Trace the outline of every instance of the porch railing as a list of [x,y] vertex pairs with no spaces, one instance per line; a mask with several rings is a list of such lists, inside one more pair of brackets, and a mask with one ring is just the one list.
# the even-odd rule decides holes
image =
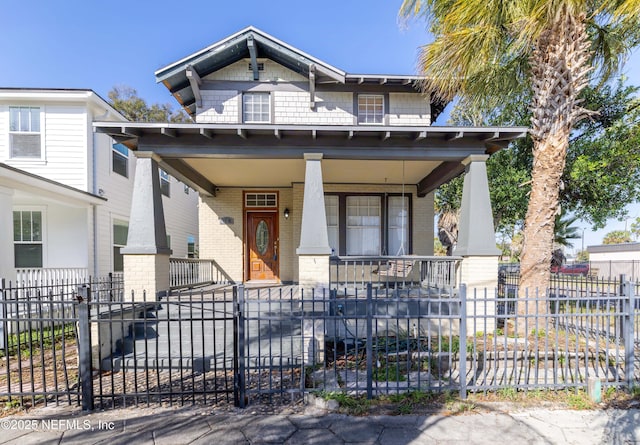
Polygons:
[[375,287],[419,287],[435,289],[448,289],[457,288],[459,284],[459,267],[462,257],[449,257],[406,255],[404,256],[338,256],[330,258],[330,287],[340,289],[364,289],[370,281]]
[[67,281],[76,282],[83,282],[87,281],[89,274],[87,268],[18,268],[16,271],[16,282],[34,286],[37,286],[53,282]]
[[205,259],[179,258],[170,258],[170,288],[173,289],[198,286],[210,284],[226,284],[231,282],[230,278],[224,273],[215,260]]

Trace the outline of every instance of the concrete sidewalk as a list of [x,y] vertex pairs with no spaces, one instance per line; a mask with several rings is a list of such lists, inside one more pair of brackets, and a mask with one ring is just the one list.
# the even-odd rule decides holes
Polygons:
[[86,444],[276,444],[478,444],[627,444],[640,442],[640,411],[636,409],[626,410],[599,410],[579,411],[532,408],[505,412],[499,408],[457,416],[425,415],[354,417],[308,409],[305,414],[273,415],[252,414],[249,410],[235,413],[208,410],[204,408],[134,408],[88,413],[69,408],[42,408],[26,414],[0,418],[0,444]]

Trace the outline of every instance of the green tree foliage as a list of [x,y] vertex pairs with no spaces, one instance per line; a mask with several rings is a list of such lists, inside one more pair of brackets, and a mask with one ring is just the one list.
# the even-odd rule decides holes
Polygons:
[[631,242],[631,235],[629,231],[621,230],[618,230],[607,233],[603,239],[603,244],[618,244],[627,243]]
[[[625,217],[625,206],[640,199],[640,101],[637,97],[640,87],[623,85],[623,79],[618,79],[615,83],[586,88],[582,96],[585,108],[598,112],[593,118],[579,122],[569,146],[560,195],[561,209],[589,222],[595,228],[603,228],[607,219]],[[493,154],[486,163],[496,230],[510,232],[514,226],[521,227],[527,210],[530,187],[532,157],[532,142],[530,138],[516,140],[507,148]],[[526,111],[527,96],[520,96],[493,111],[479,110],[477,114],[483,116],[479,121],[469,121],[470,105],[463,100],[452,111],[450,123],[456,125],[526,125],[528,117]],[[459,177],[440,187],[436,193],[436,209],[458,209],[460,204],[463,178]],[[637,230],[640,236],[640,217]]]
[[633,236],[636,241],[640,238],[640,217],[637,217],[631,225],[630,230]]
[[[500,1],[469,0],[454,2],[447,0],[404,0],[400,13],[405,17],[425,17],[435,41],[421,48],[419,63],[423,76],[423,89],[438,99],[448,101],[457,96],[463,97],[472,104],[488,104],[489,109],[510,98],[530,93],[530,132],[533,142],[533,166],[531,172],[531,192],[524,225],[525,241],[521,262],[521,289],[547,289],[549,281],[548,265],[553,247],[553,228],[555,216],[561,203],[559,193],[570,139],[577,124],[592,114],[582,106],[579,95],[591,81],[602,82],[618,71],[629,49],[640,44],[640,0],[518,0]],[[523,313],[525,305],[519,304],[518,312]],[[533,301],[528,309],[535,310]]]
[[584,250],[580,250],[576,255],[576,261],[579,262],[588,262],[589,260],[589,255],[588,251]]
[[111,105],[130,121],[135,122],[169,122],[178,123],[191,122],[191,120],[183,110],[174,111],[170,104],[156,104],[148,105],[145,100],[139,97],[136,90],[127,86],[115,86],[108,94]]
[[573,245],[572,240],[580,239],[581,235],[578,227],[574,226],[578,219],[578,217],[561,214],[556,216],[554,235],[554,242],[556,246],[565,247],[572,247]]
[[602,239],[602,244],[616,244],[631,243],[631,233],[627,230],[615,230],[608,233]]
[[447,254],[447,249],[443,246],[438,237],[434,237],[434,255],[437,256],[446,256]]

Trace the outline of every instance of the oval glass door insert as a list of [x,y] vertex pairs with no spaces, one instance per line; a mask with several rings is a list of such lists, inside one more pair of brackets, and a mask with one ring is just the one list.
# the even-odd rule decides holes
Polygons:
[[268,227],[267,223],[262,219],[258,224],[256,230],[256,246],[259,254],[262,255],[266,254],[268,246],[269,238],[269,234]]

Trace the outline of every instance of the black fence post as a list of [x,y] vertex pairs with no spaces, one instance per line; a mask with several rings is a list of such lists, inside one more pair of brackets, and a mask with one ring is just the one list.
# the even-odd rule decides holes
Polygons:
[[78,343],[79,365],[79,370],[81,382],[82,407],[83,411],[90,411],[94,409],[93,390],[91,340],[89,320],[89,311],[88,298],[90,292],[88,286],[82,286],[78,288],[79,299],[78,297]]
[[[0,281],[0,317],[2,317],[0,321],[0,349],[4,350],[8,343],[7,313],[5,294],[5,280],[3,277]],[[5,350],[5,358],[9,355],[7,350]]]
[[236,406],[240,408],[245,408],[247,402],[246,397],[245,374],[245,322],[243,313],[244,309],[244,298],[245,288],[242,284],[234,288],[234,351],[234,400]]
[[459,338],[459,364],[460,398],[464,401],[467,397],[466,374],[467,348],[467,306],[466,285],[461,283],[460,288],[460,315]]
[[373,349],[372,345],[373,339],[373,308],[372,283],[368,282],[366,289],[366,333],[367,337],[366,346],[366,365],[367,387],[367,398],[372,400],[373,396]]

